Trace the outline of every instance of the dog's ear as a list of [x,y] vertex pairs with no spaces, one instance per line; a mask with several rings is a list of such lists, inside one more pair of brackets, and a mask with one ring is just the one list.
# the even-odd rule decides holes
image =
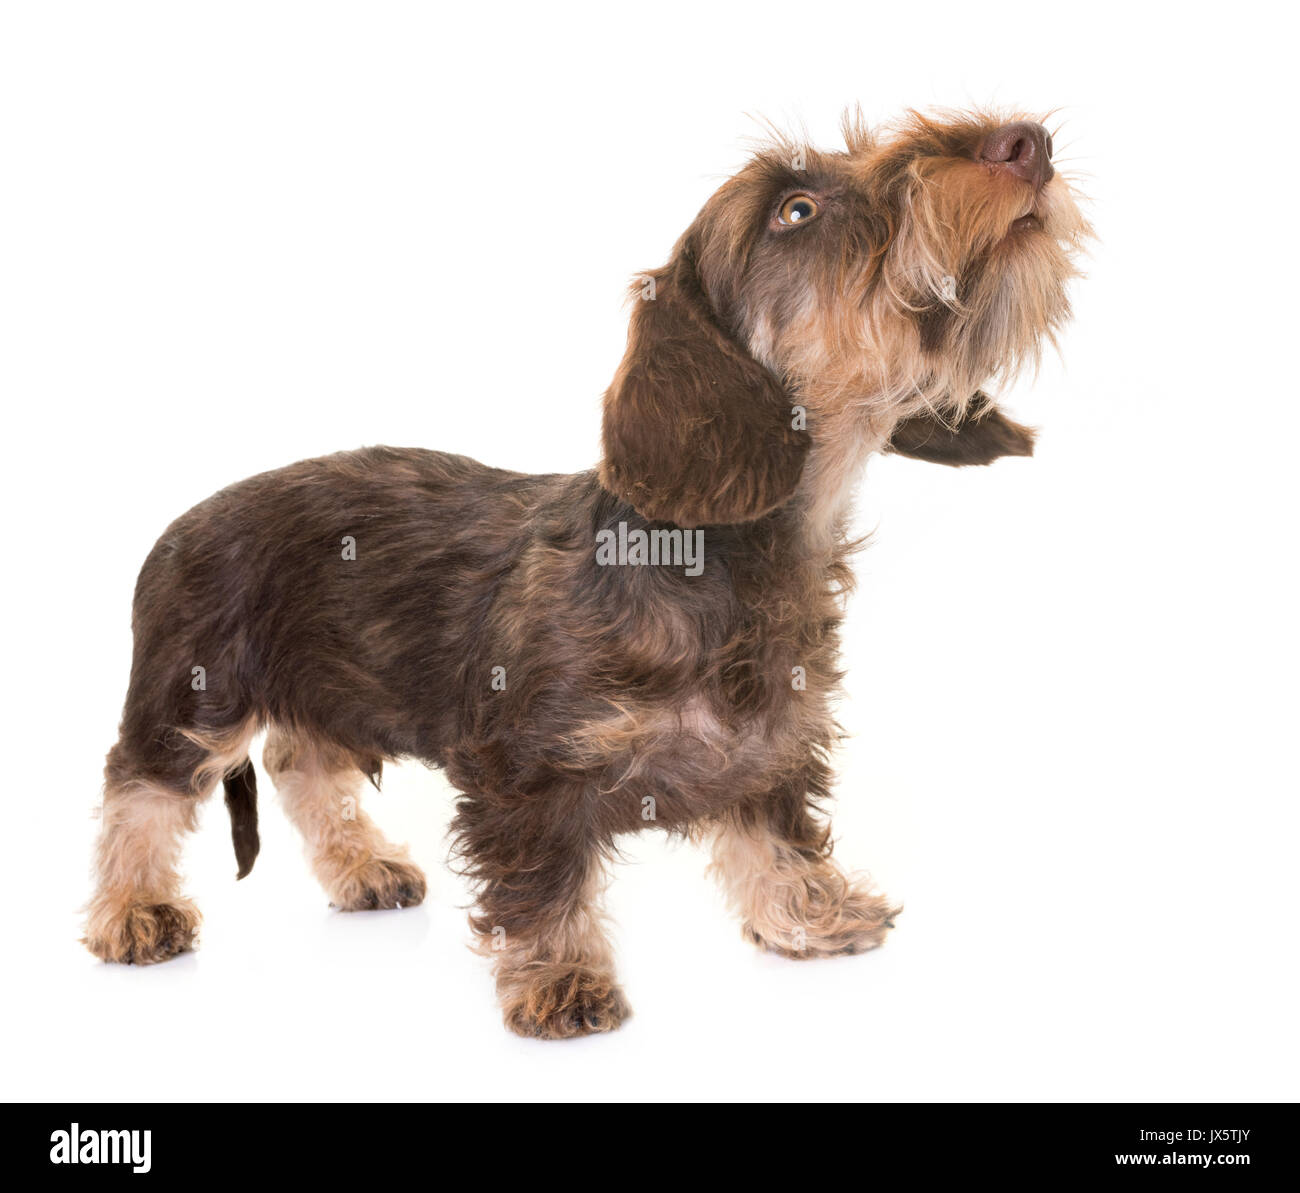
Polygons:
[[601,484],[649,519],[690,526],[751,521],[769,512],[790,498],[800,477],[808,447],[807,433],[796,429],[792,401],[779,380],[719,325],[689,246],[684,241],[669,264],[634,287],[634,309],[624,358],[604,401]]
[[978,393],[963,415],[955,421],[946,421],[937,414],[928,413],[902,420],[895,429],[885,450],[922,460],[951,466],[986,465],[1003,456],[1032,456],[1036,432],[1011,420],[1001,413],[986,395]]

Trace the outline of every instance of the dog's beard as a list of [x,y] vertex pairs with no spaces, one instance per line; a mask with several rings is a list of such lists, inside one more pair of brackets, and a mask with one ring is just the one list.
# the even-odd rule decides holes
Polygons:
[[1066,283],[1077,273],[1072,257],[1048,231],[1030,227],[1017,230],[993,247],[981,262],[967,272],[962,293],[962,310],[952,322],[949,337],[940,349],[977,387],[993,379],[1005,385],[1025,366],[1037,366],[1044,343],[1055,343],[1056,332],[1070,316]]
[[883,278],[897,316],[909,318],[918,329],[928,382],[920,386],[947,407],[960,410],[977,390],[992,383],[1006,385],[1023,367],[1037,365],[1044,343],[1055,343],[1056,332],[1070,316],[1067,283],[1079,272],[1075,261],[1091,233],[1068,182],[1059,175],[1034,195],[1019,185],[990,186],[987,178],[970,179],[968,167],[946,167],[915,179],[909,204],[900,217],[898,236],[888,255]]

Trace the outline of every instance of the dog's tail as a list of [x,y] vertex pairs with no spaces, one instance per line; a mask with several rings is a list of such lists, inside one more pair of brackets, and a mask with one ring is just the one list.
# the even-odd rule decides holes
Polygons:
[[257,794],[255,773],[251,760],[246,758],[237,768],[226,775],[223,780],[225,802],[230,815],[234,850],[238,866],[237,880],[242,879],[250,873],[260,848],[257,817]]

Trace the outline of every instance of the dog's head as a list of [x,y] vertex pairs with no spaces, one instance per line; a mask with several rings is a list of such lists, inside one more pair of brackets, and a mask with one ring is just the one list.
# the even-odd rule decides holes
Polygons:
[[1074,259],[1089,231],[1068,181],[1052,167],[1053,138],[1040,123],[980,115],[912,116],[880,136],[852,117],[845,122],[846,151],[821,153],[784,141],[761,152],[714,194],[676,246],[669,264],[633,284],[634,305],[627,352],[605,400],[602,483],[649,518],[689,525],[754,520],[789,500],[799,484],[809,446],[833,436],[887,434],[896,421],[923,408],[958,418],[990,378],[1007,378],[1037,354],[1069,315],[1066,284],[1075,274]]

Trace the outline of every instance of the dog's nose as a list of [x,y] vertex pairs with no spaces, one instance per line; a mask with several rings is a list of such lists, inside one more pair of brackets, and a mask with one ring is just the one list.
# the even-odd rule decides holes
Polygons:
[[1051,136],[1044,127],[1036,123],[1022,121],[1005,125],[986,136],[979,152],[979,160],[1004,166],[1013,173],[1036,187],[1040,187],[1053,177],[1054,171],[1050,161],[1053,149]]

